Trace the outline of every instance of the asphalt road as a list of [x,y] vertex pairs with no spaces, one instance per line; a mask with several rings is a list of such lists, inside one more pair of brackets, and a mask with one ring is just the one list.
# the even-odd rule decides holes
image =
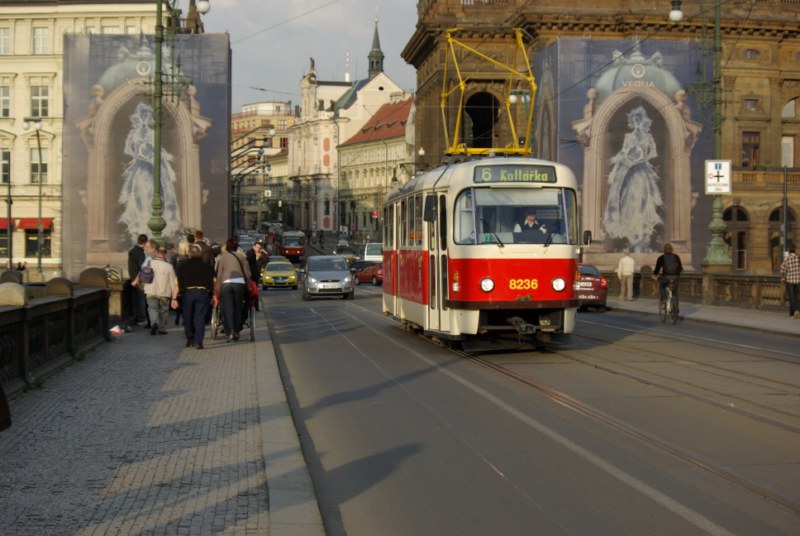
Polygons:
[[800,528],[800,384],[796,340],[744,330],[682,322],[668,327],[656,319],[622,313],[579,313],[578,329],[569,346],[545,351],[506,351],[494,345],[470,358],[443,349],[408,332],[380,313],[379,288],[360,286],[354,301],[328,300],[301,302],[299,292],[267,292],[267,314],[289,399],[328,535],[483,535],[487,534],[586,535],[799,534]]

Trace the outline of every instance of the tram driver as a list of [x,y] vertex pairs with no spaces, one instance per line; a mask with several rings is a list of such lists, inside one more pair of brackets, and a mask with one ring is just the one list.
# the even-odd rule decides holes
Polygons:
[[525,218],[522,222],[515,225],[513,231],[514,241],[517,243],[545,243],[548,235],[548,229],[546,225],[542,223],[537,219],[536,210],[533,208],[528,208],[525,212]]

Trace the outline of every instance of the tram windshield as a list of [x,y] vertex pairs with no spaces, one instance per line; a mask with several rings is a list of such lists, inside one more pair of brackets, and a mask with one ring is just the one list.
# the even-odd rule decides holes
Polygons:
[[454,213],[454,240],[456,244],[500,244],[529,243],[549,245],[554,244],[578,244],[577,203],[574,190],[562,188],[471,188],[461,192],[457,198]]
[[282,246],[287,247],[299,247],[304,246],[305,242],[304,236],[300,235],[284,235],[282,239]]

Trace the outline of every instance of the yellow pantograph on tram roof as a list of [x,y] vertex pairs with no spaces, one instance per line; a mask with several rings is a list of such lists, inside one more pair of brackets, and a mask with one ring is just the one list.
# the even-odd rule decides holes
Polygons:
[[[456,34],[467,31],[467,29],[447,29],[443,35],[446,51],[444,58],[444,71],[441,101],[442,124],[448,147],[444,153],[451,155],[484,156],[490,154],[499,154],[529,156],[533,152],[530,146],[534,112],[534,104],[537,87],[523,39],[525,32],[516,27],[513,31],[513,51],[510,55],[511,61],[506,63],[490,56],[456,38]],[[510,143],[501,147],[468,147],[460,139],[465,106],[464,99],[468,83],[478,72],[467,75],[463,72],[462,63],[477,58],[483,60],[499,68],[504,78],[504,106],[512,139]],[[518,135],[519,131],[515,123],[512,105],[521,99],[526,105],[526,122],[523,136]],[[449,98],[458,91],[457,115],[452,137],[448,130],[447,112]],[[452,63],[456,81],[447,76],[450,61]]]

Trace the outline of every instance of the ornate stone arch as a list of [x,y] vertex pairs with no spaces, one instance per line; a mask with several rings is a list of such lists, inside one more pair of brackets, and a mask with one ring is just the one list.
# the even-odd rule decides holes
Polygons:
[[[117,202],[123,165],[119,162],[128,128],[119,128],[120,124],[127,125],[132,111],[136,104],[144,100],[152,101],[153,88],[148,79],[133,79],[123,83],[107,95],[101,105],[97,106],[93,115],[88,115],[78,120],[77,124],[87,151],[87,189],[83,196],[87,214],[89,251],[115,251],[120,250],[119,237],[114,234],[117,219],[120,212]],[[200,180],[199,147],[211,123],[209,119],[199,115],[199,110],[190,110],[192,99],[177,99],[163,98],[163,115],[174,123],[174,128],[165,129],[162,133],[162,145],[174,158],[173,162],[177,181],[175,187],[183,228],[202,228],[201,210],[207,196],[207,190],[203,190]]]
[[[611,133],[610,125],[627,104],[637,98],[648,103],[659,112],[666,128],[665,147],[659,147],[659,157],[662,164],[661,175],[665,212],[664,240],[672,243],[676,253],[681,254],[685,265],[690,266],[692,262],[690,250],[690,212],[692,203],[690,155],[692,149],[701,129],[700,125],[690,120],[686,114],[664,93],[654,88],[633,86],[623,88],[612,93],[600,103],[596,103],[588,115],[572,124],[584,146],[584,170],[581,197],[582,215],[584,227],[593,230],[597,239],[602,242],[605,237],[602,224],[608,193],[608,178],[611,155],[608,140]],[[605,252],[604,245],[596,245],[589,249],[589,253],[601,254]]]

